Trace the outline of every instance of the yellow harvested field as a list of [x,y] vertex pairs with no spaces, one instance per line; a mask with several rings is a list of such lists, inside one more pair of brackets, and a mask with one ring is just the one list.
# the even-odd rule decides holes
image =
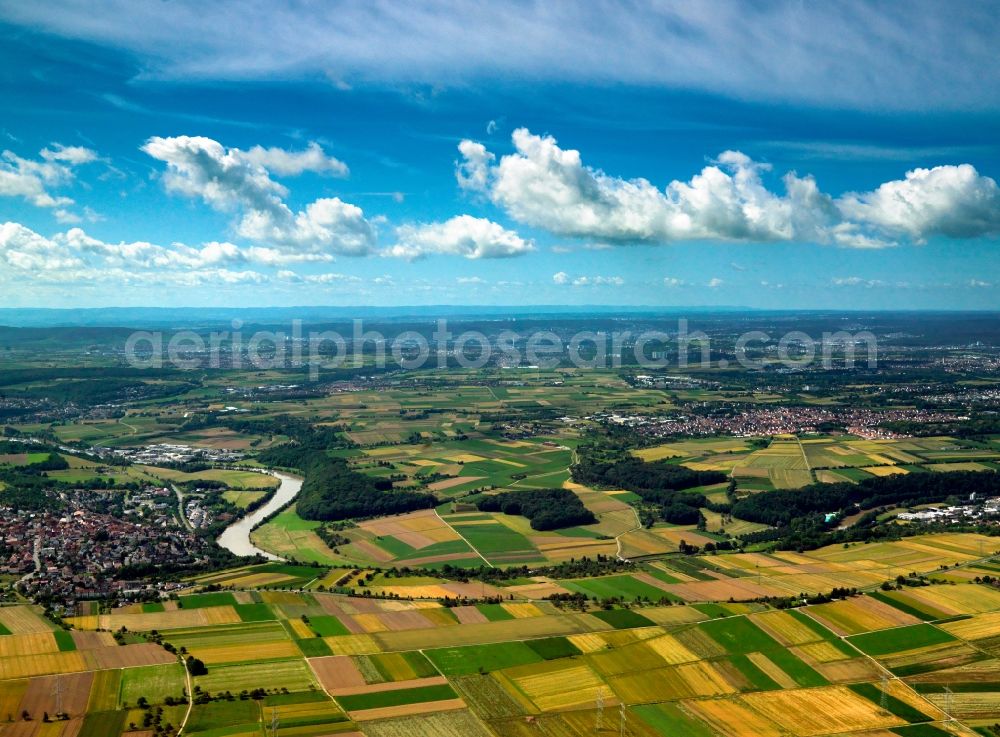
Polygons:
[[359,614],[354,616],[354,620],[362,629],[366,633],[374,633],[387,631],[389,628],[379,614]]
[[582,652],[586,654],[601,651],[606,649],[608,644],[599,634],[591,633],[568,636],[568,640]]
[[871,466],[863,467],[863,470],[875,476],[882,477],[896,475],[904,475],[910,473],[907,469],[891,465],[882,465],[880,466]]
[[7,681],[0,688],[0,716],[13,715],[19,712],[19,706],[29,684],[29,680],[17,680],[15,681]]
[[4,625],[12,634],[20,634],[38,632],[48,632],[53,630],[53,626],[41,617],[33,608],[22,605],[0,608],[0,624]]
[[854,597],[848,599],[810,607],[808,613],[839,635],[849,635],[907,625],[921,623],[919,619],[870,597]]
[[517,619],[543,616],[543,612],[535,604],[529,603],[504,603],[500,606],[506,611]]
[[222,645],[206,647],[192,645],[189,649],[192,654],[204,661],[207,665],[242,662],[246,660],[249,652],[254,660],[262,660],[292,658],[302,656],[293,642],[289,641],[278,641],[276,642],[256,642],[251,645],[241,644]]
[[943,533],[904,539],[896,542],[889,542],[865,544],[855,543],[846,548],[841,545],[828,546],[806,554],[810,559],[866,566],[873,570],[881,569],[882,578],[892,578],[899,574],[907,575],[911,572],[926,573],[939,570],[942,565],[952,566],[958,563],[965,563],[997,552],[1000,545],[998,539],[971,533]]
[[767,719],[798,737],[806,737],[900,726],[907,724],[904,720],[880,709],[878,705],[866,699],[843,686],[833,686],[811,689],[763,692],[743,695],[738,699]]
[[94,629],[98,627],[102,629],[115,630],[125,627],[133,631],[142,631],[176,629],[224,624],[234,624],[242,621],[232,606],[197,608],[142,614],[110,614],[98,615],[96,626],[84,627],[94,624],[94,617],[73,617],[66,620],[81,629]]
[[93,631],[100,628],[100,619],[99,615],[81,615],[83,616],[66,617],[65,622],[72,624],[76,629],[83,630]]
[[373,654],[383,651],[380,646],[371,635],[363,634],[350,635],[325,637],[324,640],[331,650],[334,655],[352,655]]
[[300,619],[287,620],[288,627],[289,625],[298,638],[305,639],[313,637],[313,633],[309,625]]
[[374,586],[370,587],[373,593],[382,594],[394,594],[421,599],[441,599],[445,597],[455,595],[450,590],[443,585],[408,585],[398,586],[391,585],[387,586]]
[[[1000,692],[988,690],[977,692],[952,694],[949,698],[949,713],[957,719],[984,720],[991,724],[996,723],[996,715],[1000,710]],[[946,695],[942,694],[930,694],[927,699],[938,708],[944,707]]]
[[751,653],[746,657],[766,675],[783,688],[788,689],[792,689],[796,688],[797,684],[793,678],[786,673],[763,653]]
[[876,664],[866,658],[856,658],[839,661],[814,664],[810,663],[822,676],[832,683],[855,683],[865,681],[871,682],[879,680],[883,672]]
[[712,700],[687,701],[683,703],[684,708],[713,727],[718,734],[728,737],[786,737],[787,733],[782,730],[774,723],[747,706],[732,700]]
[[627,703],[649,703],[659,701],[711,696],[719,696],[736,693],[739,689],[729,682],[716,666],[705,660],[682,665],[625,674],[608,678],[609,685],[620,698]]
[[236,578],[228,580],[227,585],[238,587],[245,587],[249,588],[267,586],[280,583],[291,578],[281,573],[253,573]]
[[811,661],[817,663],[826,663],[840,661],[850,658],[832,643],[824,641],[804,644],[794,648],[795,652],[807,658]]
[[807,625],[801,622],[787,612],[776,611],[759,614],[750,615],[750,619],[784,645],[791,646],[814,642],[822,637]]
[[968,640],[977,640],[1000,635],[1000,611],[976,615],[969,619],[940,624],[940,628],[961,639]]
[[678,665],[684,663],[693,662],[699,660],[700,656],[695,653],[674,637],[670,635],[665,635],[661,637],[656,637],[645,641],[647,647],[651,649],[659,655],[667,663],[671,665]]
[[683,457],[690,454],[681,451],[670,444],[637,450],[632,453],[643,460],[648,462],[679,457]]
[[597,697],[597,690],[603,686],[602,680],[589,666],[581,664],[553,661],[548,663],[510,668],[503,674],[508,678],[543,711],[567,709],[593,703]]
[[446,456],[449,460],[464,463],[474,463],[478,461],[492,460],[481,456],[469,453],[457,453]]
[[38,632],[29,634],[4,636],[0,637],[0,658],[35,655],[51,652],[58,652],[59,648],[51,632]]
[[951,586],[935,586],[910,589],[898,593],[902,600],[912,602],[917,606],[939,614],[941,618],[965,614],[973,614],[1000,609],[1000,591],[993,588],[972,584]]
[[78,651],[58,652],[6,658],[0,659],[0,680],[15,679],[57,673],[79,672],[87,669],[87,664],[83,653]]

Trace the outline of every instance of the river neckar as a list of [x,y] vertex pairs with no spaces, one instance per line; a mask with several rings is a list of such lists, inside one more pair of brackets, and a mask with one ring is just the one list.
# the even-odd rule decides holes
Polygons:
[[257,547],[251,542],[250,535],[254,527],[269,516],[289,503],[299,494],[303,480],[280,473],[273,473],[281,482],[273,497],[264,505],[226,528],[217,541],[220,546],[227,549],[237,556],[246,557],[259,555],[271,560],[283,560],[282,558]]

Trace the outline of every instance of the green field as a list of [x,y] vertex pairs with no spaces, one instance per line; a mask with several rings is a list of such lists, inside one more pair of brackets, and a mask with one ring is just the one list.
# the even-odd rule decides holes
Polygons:
[[181,607],[187,609],[194,609],[230,605],[235,606],[237,603],[232,593],[226,592],[213,592],[209,593],[196,594],[182,597],[179,601]]
[[714,640],[724,647],[730,655],[744,655],[756,651],[775,650],[781,647],[775,640],[745,617],[734,617],[736,618],[717,619],[699,624],[698,628],[707,634]]
[[627,575],[612,576],[566,580],[560,584],[567,589],[600,599],[617,598],[625,600],[634,600],[640,598],[656,602],[661,599],[670,598],[670,594],[665,591]]
[[211,666],[207,675],[197,677],[194,682],[206,691],[213,692],[227,690],[237,693],[242,690],[286,688],[290,691],[309,691],[317,687],[314,676],[303,659],[262,662],[249,662],[232,665]]
[[850,643],[866,654],[874,656],[879,656],[957,641],[952,635],[938,628],[928,624],[917,624],[858,635],[849,638]]
[[438,669],[446,676],[470,675],[479,672],[488,672],[541,661],[542,657],[522,641],[499,644],[480,645],[465,647],[428,650],[424,653]]
[[241,620],[245,622],[257,622],[262,621],[275,620],[276,616],[267,604],[256,603],[254,604],[238,604],[234,607]]
[[337,697],[337,701],[345,710],[354,711],[434,701],[439,701],[457,698],[456,692],[448,685],[433,685],[413,688]]
[[321,637],[344,635],[350,632],[341,621],[332,615],[317,615],[309,618],[309,627]]
[[135,667],[123,669],[120,693],[120,704],[135,706],[140,697],[145,697],[150,704],[162,704],[167,696],[181,698],[186,688],[186,684],[183,665],[177,664]]
[[598,610],[591,614],[617,629],[623,629],[648,626],[656,624],[640,613],[636,611],[628,609],[612,609],[608,610]]

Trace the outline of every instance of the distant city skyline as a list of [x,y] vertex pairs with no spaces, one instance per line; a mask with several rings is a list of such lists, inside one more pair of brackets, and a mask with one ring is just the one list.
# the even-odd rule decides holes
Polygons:
[[659,307],[738,305],[766,309],[994,309],[1000,296],[1000,72],[994,58],[1000,26],[995,3],[552,3],[218,3],[55,0],[41,5],[0,0],[0,151],[0,307],[402,305],[637,305]]

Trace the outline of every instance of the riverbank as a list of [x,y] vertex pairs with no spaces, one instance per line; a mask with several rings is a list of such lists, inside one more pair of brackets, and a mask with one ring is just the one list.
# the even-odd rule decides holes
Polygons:
[[301,490],[302,480],[282,473],[272,472],[281,481],[280,486],[269,501],[265,504],[226,528],[216,541],[219,545],[240,557],[263,556],[269,560],[280,561],[282,558],[257,547],[251,542],[250,535],[253,529],[268,517],[294,500]]

